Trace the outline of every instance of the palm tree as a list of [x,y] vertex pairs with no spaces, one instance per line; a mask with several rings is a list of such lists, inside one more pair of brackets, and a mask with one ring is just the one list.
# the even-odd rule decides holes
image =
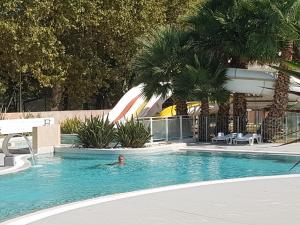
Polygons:
[[288,62],[293,60],[294,50],[295,45],[299,43],[300,37],[300,30],[298,26],[299,22],[300,14],[300,0],[290,0],[288,1],[276,1],[271,4],[273,10],[275,11],[279,18],[279,23],[283,29],[278,32],[279,39],[281,40],[281,58],[282,62],[280,65],[280,69],[276,80],[274,93],[273,100],[269,113],[265,120],[263,125],[264,139],[267,141],[271,141],[276,134],[280,131],[282,126],[281,121],[282,116],[283,116],[288,105],[288,98],[290,79],[288,71],[289,66]]
[[189,37],[187,33],[176,28],[166,27],[165,29],[161,29],[152,33],[149,37],[141,41],[141,51],[135,58],[133,67],[137,74],[137,82],[141,82],[145,84],[143,89],[145,96],[149,99],[154,94],[161,95],[166,98],[171,91],[172,93],[172,98],[176,106],[176,115],[187,115],[187,109],[186,100],[190,94],[191,86],[193,86],[193,82],[186,73],[182,73],[185,67],[187,57],[186,57],[191,49],[191,45],[189,41]]
[[194,86],[192,90],[191,89],[192,96],[198,99],[201,99],[201,112],[199,120],[199,139],[203,141],[203,140],[207,140],[209,134],[206,131],[207,125],[207,119],[209,116],[209,102],[214,101],[217,95],[221,93],[221,92],[226,93],[223,87],[227,79],[226,74],[226,70],[223,64],[221,63],[219,58],[213,54],[195,54],[186,67],[185,73],[193,80]]
[[[273,62],[278,60],[278,52],[282,49],[282,57],[288,59],[290,55],[291,45],[285,40],[291,40],[295,33],[287,21],[287,18],[291,18],[291,12],[299,12],[300,10],[295,10],[298,3],[299,7],[299,0],[289,0],[285,1],[281,0],[230,0],[226,1],[218,0],[210,0],[200,5],[195,15],[189,18],[187,21],[191,28],[194,39],[198,44],[199,51],[209,51],[216,52],[223,57],[224,62],[229,62],[227,66],[241,68],[246,68],[249,62],[258,61],[262,63],[269,62]],[[245,94],[241,93],[235,93],[233,99],[234,116],[246,120],[247,115]],[[278,82],[275,93],[276,97],[283,94],[279,93],[286,93],[286,89],[288,80],[283,76],[279,76]],[[246,121],[239,122],[235,121],[234,126],[235,129],[244,132],[246,128]],[[286,107],[286,103],[282,101],[278,102],[278,98],[276,98],[276,113]],[[287,43],[284,48],[282,48],[282,43]],[[281,96],[281,100],[287,97]],[[240,124],[239,130],[236,124]]]
[[[228,66],[229,67],[246,68],[249,60],[247,56],[247,49],[245,45],[247,38],[247,31],[245,27],[246,20],[242,20],[241,10],[244,4],[242,1],[232,0],[227,1],[211,0],[199,5],[195,15],[188,18],[187,22],[190,26],[192,35],[197,43],[199,51],[205,51],[214,52],[219,55]],[[245,120],[247,116],[246,97],[244,93],[234,93],[233,101],[234,109],[233,113],[235,118],[239,117]],[[245,123],[236,123],[235,124],[234,130],[244,131],[246,128]],[[240,124],[239,128],[235,125]],[[228,111],[223,113],[228,114]]]

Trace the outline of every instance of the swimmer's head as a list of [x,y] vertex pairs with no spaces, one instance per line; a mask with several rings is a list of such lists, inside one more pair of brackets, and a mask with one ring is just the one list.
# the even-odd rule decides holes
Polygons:
[[121,164],[125,163],[125,157],[123,155],[119,155],[118,160],[119,163]]

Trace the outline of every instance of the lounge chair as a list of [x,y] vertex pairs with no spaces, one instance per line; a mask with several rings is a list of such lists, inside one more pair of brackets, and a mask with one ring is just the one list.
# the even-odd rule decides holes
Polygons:
[[248,134],[244,135],[242,133],[238,133],[236,137],[233,140],[233,144],[237,144],[239,142],[249,142],[250,145],[253,145],[254,141],[253,136],[252,134]]
[[226,143],[229,144],[233,144],[233,139],[236,138],[237,134],[238,133],[232,133],[228,135],[226,136],[228,136],[226,140]]
[[212,143],[215,141],[215,142],[220,141],[226,141],[226,140],[225,136],[223,132],[218,132],[217,136],[211,139]]
[[250,145],[253,145],[255,140],[258,142],[256,143],[261,143],[261,135],[257,134],[249,134],[243,135],[242,133],[238,133],[236,137],[233,140],[233,144],[237,144],[239,142],[249,142]]
[[231,143],[233,138],[234,138],[236,134],[235,133],[227,134],[229,135],[224,135],[224,133],[223,132],[219,132],[217,136],[213,138],[212,139],[212,143],[220,141],[224,141],[229,144]]
[[254,133],[253,135],[253,139],[257,141],[257,143],[262,143],[262,138],[261,134],[258,134]]

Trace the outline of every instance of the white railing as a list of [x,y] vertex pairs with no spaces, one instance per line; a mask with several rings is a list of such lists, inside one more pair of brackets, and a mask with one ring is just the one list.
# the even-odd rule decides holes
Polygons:
[[176,116],[172,117],[147,117],[139,118],[139,121],[150,128],[151,135],[152,137],[150,142],[161,141],[180,140],[184,139],[191,138],[194,136],[193,130],[194,126],[193,117],[185,116]]

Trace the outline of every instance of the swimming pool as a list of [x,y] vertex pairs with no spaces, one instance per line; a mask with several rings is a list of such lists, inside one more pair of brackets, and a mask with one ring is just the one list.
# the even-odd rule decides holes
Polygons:
[[0,221],[18,216],[42,209],[62,204],[105,195],[136,190],[192,182],[243,177],[273,175],[279,175],[293,173],[300,173],[300,166],[296,167],[292,172],[287,172],[300,158],[289,156],[274,156],[243,154],[213,153],[179,153],[155,155],[131,155],[126,156],[126,166],[108,166],[104,165],[116,160],[116,156],[112,155],[67,154],[43,155],[37,157],[38,166],[16,174],[0,176]]

